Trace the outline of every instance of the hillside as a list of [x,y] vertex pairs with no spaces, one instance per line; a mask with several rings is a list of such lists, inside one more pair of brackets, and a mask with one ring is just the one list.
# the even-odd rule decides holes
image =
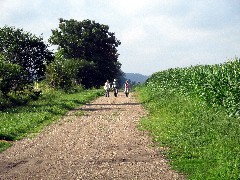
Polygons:
[[137,82],[143,83],[150,77],[148,76],[137,73],[125,73],[125,78],[131,80],[133,82],[139,83]]

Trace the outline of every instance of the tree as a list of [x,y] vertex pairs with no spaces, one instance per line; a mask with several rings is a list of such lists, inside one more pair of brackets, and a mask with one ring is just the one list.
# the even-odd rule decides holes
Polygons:
[[21,29],[17,29],[13,27],[9,27],[5,26],[2,28],[0,28],[0,53],[4,55],[9,62],[20,65],[27,74],[29,82],[30,81],[31,81],[39,78],[44,75],[46,67],[46,64],[50,63],[53,59],[53,57],[52,52],[51,52],[47,49],[48,47],[43,41],[43,37],[35,37],[37,36],[30,34],[32,33],[25,32]]
[[70,58],[83,59],[91,63],[93,65],[87,65],[85,69],[81,69],[81,72],[78,73],[79,77],[78,77],[84,85],[88,87],[93,86],[93,82],[96,86],[100,86],[108,79],[112,79],[118,77],[121,73],[121,64],[118,59],[117,47],[121,44],[119,40],[116,39],[115,34],[109,31],[109,27],[106,25],[100,24],[90,20],[77,21],[73,19],[65,20],[61,18],[59,21],[59,29],[52,30],[52,35],[48,41],[54,45],[58,45],[58,50],[61,50],[65,58]]

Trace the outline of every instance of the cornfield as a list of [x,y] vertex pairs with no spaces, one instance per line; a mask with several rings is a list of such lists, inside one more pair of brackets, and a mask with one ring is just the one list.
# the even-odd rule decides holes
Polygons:
[[230,116],[238,116],[239,118],[240,112],[240,59],[236,58],[228,61],[226,63],[214,65],[203,65],[193,66],[186,68],[179,68],[171,69],[155,73],[147,80],[146,84],[148,88],[154,93],[158,96],[160,91],[164,92],[168,91],[180,93],[184,95],[191,95],[199,97],[210,105],[214,107],[215,106],[222,106],[226,108]]

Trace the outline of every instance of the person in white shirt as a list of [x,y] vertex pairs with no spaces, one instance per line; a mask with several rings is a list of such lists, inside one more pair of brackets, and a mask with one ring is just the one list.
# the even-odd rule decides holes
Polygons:
[[116,98],[118,94],[118,85],[116,80],[115,78],[112,84],[112,88],[114,93],[114,95]]
[[105,97],[109,97],[110,88],[110,84],[108,80],[105,82],[104,89],[106,93],[105,92]]

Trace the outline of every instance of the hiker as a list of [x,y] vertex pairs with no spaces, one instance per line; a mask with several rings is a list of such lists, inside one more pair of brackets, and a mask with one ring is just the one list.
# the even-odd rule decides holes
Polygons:
[[118,94],[118,85],[116,80],[115,78],[112,84],[112,88],[114,93],[114,95],[116,98]]
[[129,94],[129,92],[130,87],[128,86],[130,86],[128,80],[126,80],[124,87],[124,92],[126,95],[127,98]]
[[105,92],[105,97],[109,97],[110,88],[110,84],[108,80],[105,82],[104,89],[106,93]]

